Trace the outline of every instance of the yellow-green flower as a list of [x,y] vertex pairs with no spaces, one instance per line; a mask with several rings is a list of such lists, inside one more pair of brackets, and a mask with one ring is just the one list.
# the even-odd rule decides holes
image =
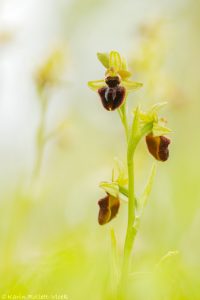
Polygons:
[[38,89],[41,90],[49,86],[54,86],[59,83],[60,77],[60,76],[63,70],[64,60],[64,54],[62,50],[63,49],[56,49],[38,69],[35,75],[35,79]]

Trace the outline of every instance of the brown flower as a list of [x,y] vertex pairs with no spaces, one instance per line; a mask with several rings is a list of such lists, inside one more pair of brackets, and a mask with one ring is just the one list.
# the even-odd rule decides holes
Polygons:
[[112,195],[107,194],[107,196],[103,198],[98,201],[99,209],[98,221],[100,225],[103,225],[111,221],[117,214],[120,206],[120,202],[118,197],[110,196]]
[[151,134],[150,134],[146,136],[146,141],[149,152],[154,156],[154,158],[160,161],[165,161],[167,160],[169,156],[169,152],[168,147],[171,141],[167,137],[163,136],[154,136]]

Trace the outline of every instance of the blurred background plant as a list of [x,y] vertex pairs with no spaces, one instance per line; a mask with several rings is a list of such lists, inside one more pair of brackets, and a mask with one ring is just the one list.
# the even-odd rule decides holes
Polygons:
[[53,52],[47,60],[37,71],[35,75],[35,80],[36,88],[38,93],[40,109],[40,119],[36,139],[36,148],[37,150],[35,164],[33,173],[33,177],[36,178],[40,175],[44,153],[45,147],[47,143],[52,139],[55,138],[63,132],[66,128],[67,124],[66,120],[62,121],[56,128],[52,130],[48,133],[45,132],[46,126],[46,121],[50,99],[50,90],[54,87],[58,86],[61,82],[61,74],[65,64],[64,57],[64,50],[58,49]]
[[168,69],[169,57],[170,46],[168,42],[168,23],[167,19],[162,18],[164,19],[160,19],[149,21],[149,23],[143,24],[138,28],[137,35],[138,40],[136,49],[132,51],[130,66],[132,66],[132,70],[138,74],[138,76],[143,75],[145,87],[145,94],[150,103],[154,103],[156,99],[166,99],[170,101],[172,106],[178,107],[183,105],[186,101],[182,87],[172,78]]
[[[117,1],[66,0],[52,1],[0,0],[0,27],[2,32],[12,32],[12,38],[0,44],[0,134],[0,162],[1,166],[0,195],[0,252],[1,294],[9,293],[18,294],[67,294],[70,299],[112,299],[112,276],[109,272],[111,261],[111,247],[109,237],[109,225],[102,230],[97,223],[97,201],[102,195],[97,186],[103,177],[110,179],[110,166],[116,153],[120,153],[123,160],[124,146],[120,141],[124,138],[117,114],[106,114],[85,84],[92,75],[96,78],[101,78],[102,70],[96,59],[95,52],[105,50],[116,49],[125,55],[129,54],[129,61],[135,74],[135,78],[144,82],[144,87],[130,98],[130,102],[144,104],[148,99],[151,103],[166,101],[170,102],[167,119],[174,130],[170,161],[164,167],[160,166],[153,192],[141,224],[141,232],[136,241],[132,267],[133,273],[130,279],[130,298],[134,297],[139,300],[147,299],[200,300],[200,260],[199,256],[200,246],[198,231],[200,224],[199,187],[200,173],[198,165],[198,157],[200,146],[197,132],[199,127],[199,63],[198,56],[200,48],[199,27],[199,2],[193,0],[177,1],[126,1]],[[67,66],[63,76],[66,84],[62,84],[52,91],[46,121],[46,133],[52,132],[60,122],[67,118],[68,125],[65,132],[46,145],[42,167],[37,186],[30,190],[28,183],[31,176],[35,157],[35,135],[40,119],[40,109],[33,74],[42,63],[46,61],[61,40],[67,44]],[[142,144],[137,159],[138,185],[141,190],[150,166],[151,158],[146,155],[146,149]],[[122,204],[120,216],[111,225],[119,232],[118,241],[120,251],[122,251],[126,210]],[[149,49],[155,49],[153,56],[142,58],[143,43],[149,43]],[[155,36],[141,32],[141,27],[154,28],[157,23]],[[138,66],[140,59],[151,60],[143,70]],[[168,252],[176,250],[180,253],[161,260]]]

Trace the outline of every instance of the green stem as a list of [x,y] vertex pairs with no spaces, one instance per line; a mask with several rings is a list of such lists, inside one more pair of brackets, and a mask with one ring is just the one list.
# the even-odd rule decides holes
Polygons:
[[127,158],[128,172],[128,181],[129,179],[128,188],[128,222],[125,241],[124,248],[124,256],[122,269],[121,282],[121,286],[122,292],[125,292],[126,288],[126,284],[129,271],[131,254],[136,233],[136,231],[133,226],[134,225],[135,215],[135,194],[134,189],[135,191],[134,182],[134,159],[133,155],[130,155],[128,150]]
[[140,129],[139,124],[138,114],[136,114],[132,126],[129,136],[127,154],[128,179],[128,221],[125,241],[124,248],[124,256],[123,261],[121,278],[120,287],[120,291],[121,299],[126,299],[126,288],[129,271],[130,266],[131,254],[133,247],[135,238],[137,231],[135,227],[134,228],[135,217],[136,199],[135,195],[134,170],[134,156],[136,148],[139,142],[143,136],[149,133],[152,129],[152,124],[147,124]]

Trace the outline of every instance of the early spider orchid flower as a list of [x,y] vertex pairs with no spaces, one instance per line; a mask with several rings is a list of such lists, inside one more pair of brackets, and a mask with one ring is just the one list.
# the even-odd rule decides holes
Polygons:
[[164,161],[168,160],[169,156],[169,151],[168,146],[169,146],[171,142],[169,138],[164,136],[172,131],[167,127],[166,126],[166,120],[158,117],[158,112],[162,107],[166,105],[165,101],[164,103],[159,103],[155,105],[147,112],[146,113],[139,110],[139,121],[142,127],[146,124],[152,124],[152,129],[150,133],[146,136],[146,141],[147,147],[150,153],[156,160],[165,162]]
[[121,201],[128,196],[127,185],[128,181],[126,168],[123,162],[116,158],[115,159],[115,165],[113,169],[112,176],[112,180],[110,181],[104,181],[100,183],[100,187],[106,192],[106,196],[102,198],[98,201],[99,208],[98,221],[100,225],[103,225],[108,223],[117,216],[120,206]]
[[112,111],[120,107],[124,102],[128,93],[136,90],[142,87],[142,83],[135,82],[129,79],[132,75],[127,69],[127,65],[125,59],[116,51],[111,51],[109,54],[105,53],[98,53],[97,56],[99,60],[103,65],[106,69],[105,76],[103,79],[88,82],[88,86],[99,94],[103,106],[107,111]]

